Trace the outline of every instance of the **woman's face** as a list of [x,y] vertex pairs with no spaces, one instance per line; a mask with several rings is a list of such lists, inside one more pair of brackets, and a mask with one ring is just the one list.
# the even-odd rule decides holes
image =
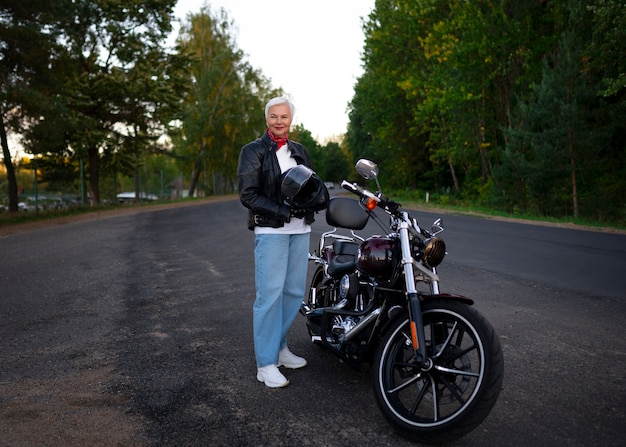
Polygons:
[[286,138],[291,125],[292,119],[289,104],[279,104],[269,108],[267,121],[267,125],[272,134],[278,138]]

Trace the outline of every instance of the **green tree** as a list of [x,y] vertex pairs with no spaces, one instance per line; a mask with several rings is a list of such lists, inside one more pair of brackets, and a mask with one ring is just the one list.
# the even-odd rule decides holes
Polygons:
[[592,33],[589,46],[589,52],[590,62],[601,76],[602,86],[601,94],[605,97],[609,97],[619,95],[622,101],[626,100],[624,93],[626,89],[626,46],[622,44],[626,39],[626,9],[620,0],[597,0],[590,2],[588,9],[592,14]]
[[354,174],[353,163],[350,162],[346,154],[342,149],[339,143],[333,142],[328,142],[322,149],[324,156],[324,170],[322,178],[328,181],[338,182],[344,179],[351,178]]
[[[572,2],[567,10],[569,18],[566,31],[562,32],[558,45],[552,55],[544,59],[542,81],[534,87],[528,105],[521,108],[524,113],[523,119],[529,129],[533,160],[529,174],[529,191],[535,202],[542,205],[541,212],[566,215],[569,208],[576,219],[580,215],[581,178],[589,182],[598,170],[598,157],[608,141],[608,128],[600,123],[597,111],[605,109],[597,93],[599,88],[595,78],[585,67],[584,44],[581,37],[589,34],[586,17],[587,11],[577,2]],[[571,204],[571,208],[562,203],[567,197]]]
[[264,128],[263,105],[270,95],[279,93],[269,88],[269,82],[246,62],[244,53],[237,49],[233,36],[233,26],[223,9],[213,16],[207,6],[198,13],[190,15],[181,30],[178,43],[184,54],[188,54],[192,61],[189,76],[190,91],[184,100],[184,110],[182,120],[182,137],[177,143],[179,156],[185,159],[191,170],[189,194],[193,195],[198,185],[201,174],[205,171],[207,180],[204,186],[206,191],[213,190],[218,178],[227,183],[229,190],[233,189],[239,150],[244,144],[260,135]]
[[[495,101],[493,93],[499,59],[494,50],[502,46],[502,38],[492,45],[488,37],[507,36],[509,24],[503,10],[487,2],[450,2],[442,0],[405,0],[393,2],[378,2],[366,26],[365,73],[359,80],[353,101],[347,142],[351,150],[368,151],[392,166],[397,186],[426,187],[452,185],[460,192],[459,169],[467,179],[478,172],[483,184],[490,177],[493,154],[497,143],[499,123],[493,118],[504,115],[493,110],[508,107]],[[371,137],[369,144],[366,138],[356,139],[360,135]],[[365,126],[366,132],[360,132],[357,126]]]
[[19,134],[32,120],[28,113],[28,104],[36,104],[40,98],[36,88],[47,85],[43,81],[58,35],[57,29],[59,21],[64,17],[61,13],[66,2],[59,1],[53,2],[38,0],[27,2],[15,0],[5,0],[0,5],[0,142],[2,147],[3,159],[7,174],[9,209],[14,212],[18,210],[17,195],[18,186],[15,170],[12,162],[8,139],[8,132]]
[[415,186],[422,180],[424,172],[431,172],[431,166],[427,154],[424,126],[415,126],[410,118],[413,101],[407,99],[407,91],[401,87],[413,67],[406,63],[410,60],[422,60],[417,37],[424,25],[418,21],[414,8],[416,1],[377,2],[375,9],[364,24],[366,43],[363,54],[365,72],[357,81],[354,96],[349,107],[349,123],[345,141],[352,163],[359,158],[369,158],[376,162],[386,171],[395,173],[388,181],[396,186]]
[[626,39],[626,10],[623,3],[617,0],[596,0],[589,2],[588,10],[591,14],[591,37],[584,56],[585,70],[599,78],[599,97],[603,99],[601,108],[595,111],[602,118],[596,121],[606,127],[611,139],[609,143],[604,146],[600,156],[599,168],[591,179],[594,183],[592,192],[581,198],[585,207],[594,210],[595,215],[603,219],[617,219],[625,217],[624,191],[626,191],[626,47],[623,43]]
[[[177,0],[130,0],[122,4],[116,0],[53,0],[52,6],[63,6],[64,21],[49,25],[60,36],[48,62],[45,78],[47,88],[39,88],[37,92],[41,100],[29,109],[29,115],[37,118],[29,128],[25,129],[27,148],[35,155],[56,158],[72,157],[77,167],[79,159],[87,162],[90,191],[95,204],[100,201],[100,160],[110,151],[130,151],[138,161],[142,152],[153,146],[158,137],[165,133],[164,117],[158,113],[164,105],[181,97],[170,90],[182,84],[172,81],[172,56],[162,44],[171,30],[172,9]],[[53,142],[46,138],[45,129],[55,128],[58,138]]]

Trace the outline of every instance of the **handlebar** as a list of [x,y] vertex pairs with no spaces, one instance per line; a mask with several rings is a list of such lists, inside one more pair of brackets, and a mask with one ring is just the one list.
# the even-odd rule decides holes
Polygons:
[[368,190],[364,189],[355,183],[351,183],[345,180],[342,180],[341,187],[357,195],[362,199],[371,199],[375,201],[377,206],[381,206],[387,211],[394,215],[398,215],[398,212],[401,205],[394,201],[389,199],[381,193],[376,194]]
[[[344,189],[357,195],[368,209],[371,211],[377,207],[381,208],[390,215],[408,222],[411,227],[424,238],[432,237],[432,234],[418,225],[417,220],[413,218],[406,212],[401,210],[401,204],[389,199],[381,193],[374,193],[365,189],[354,183],[343,180],[340,186]],[[441,228],[436,234],[444,230]],[[369,202],[371,200],[374,202]]]
[[369,198],[373,199],[377,202],[380,202],[380,198],[373,193],[360,187],[357,183],[351,183],[345,180],[342,180],[341,187],[357,195],[362,198]]

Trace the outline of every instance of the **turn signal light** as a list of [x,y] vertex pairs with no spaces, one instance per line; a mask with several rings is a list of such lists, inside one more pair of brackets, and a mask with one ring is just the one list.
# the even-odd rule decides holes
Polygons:
[[371,198],[367,198],[364,203],[367,209],[371,211],[375,209],[377,205],[377,201],[375,199]]

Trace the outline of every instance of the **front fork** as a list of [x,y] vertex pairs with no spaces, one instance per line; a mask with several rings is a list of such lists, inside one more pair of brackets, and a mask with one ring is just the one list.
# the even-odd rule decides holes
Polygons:
[[[419,366],[423,368],[428,366],[430,361],[427,357],[426,352],[425,338],[420,299],[415,284],[414,267],[409,238],[408,223],[402,222],[399,226],[399,230],[402,255],[402,262],[404,270],[407,296],[409,304],[409,318],[412,342],[415,359]],[[434,287],[438,290],[438,283],[434,280]]]

